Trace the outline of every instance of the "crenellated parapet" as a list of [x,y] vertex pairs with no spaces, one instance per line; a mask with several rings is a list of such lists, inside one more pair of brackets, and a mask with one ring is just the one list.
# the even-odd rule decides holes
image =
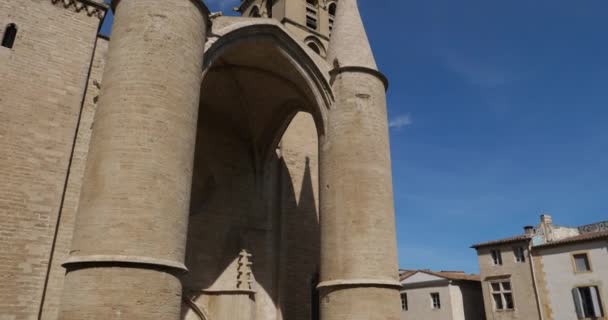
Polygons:
[[92,17],[96,17],[100,19],[104,18],[108,8],[105,4],[96,2],[91,0],[50,0],[55,5],[60,5],[67,9],[71,9],[78,13],[83,12]]

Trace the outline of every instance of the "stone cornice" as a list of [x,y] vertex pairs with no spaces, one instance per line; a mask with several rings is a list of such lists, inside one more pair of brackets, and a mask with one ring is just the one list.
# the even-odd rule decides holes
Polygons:
[[78,12],[83,12],[92,17],[96,17],[100,19],[103,19],[108,9],[108,6],[95,2],[91,0],[50,0],[55,5],[60,5],[67,9],[75,10],[73,11]]

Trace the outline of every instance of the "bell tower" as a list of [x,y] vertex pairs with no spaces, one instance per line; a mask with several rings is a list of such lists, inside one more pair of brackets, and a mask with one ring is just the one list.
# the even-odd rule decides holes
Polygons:
[[273,18],[281,22],[290,31],[314,51],[323,57],[326,57],[330,36],[333,29],[338,0],[241,0],[241,5],[237,8],[243,17]]

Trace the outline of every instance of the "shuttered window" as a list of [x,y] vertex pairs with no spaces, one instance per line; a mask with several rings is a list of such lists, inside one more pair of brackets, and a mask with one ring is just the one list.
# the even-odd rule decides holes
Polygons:
[[604,312],[602,309],[602,304],[600,296],[598,287],[579,287],[572,290],[573,297],[574,299],[574,303],[578,319],[599,318],[604,317]]

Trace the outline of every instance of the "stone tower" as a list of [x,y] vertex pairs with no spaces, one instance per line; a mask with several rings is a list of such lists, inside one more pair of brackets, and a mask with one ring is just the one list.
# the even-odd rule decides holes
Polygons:
[[325,57],[334,23],[337,7],[338,0],[242,0],[238,10],[243,16],[250,17],[254,17],[273,18],[279,21],[302,42],[324,57]]
[[[0,116],[10,125],[0,128],[1,148],[12,152],[0,158],[0,202],[1,266],[11,274],[0,280],[0,318],[57,320],[108,319],[243,320],[395,320],[399,318],[398,276],[385,91],[389,81],[378,71],[355,0],[243,0],[239,8],[243,17],[211,16],[202,0],[113,0],[115,18],[111,40],[95,36],[107,6],[87,0],[0,0],[0,23],[18,31],[12,47],[0,51],[0,72],[14,81],[1,83]],[[48,25],[62,42],[34,36],[32,14],[55,15]],[[47,83],[29,83],[30,79],[53,79]],[[39,53],[42,43],[53,60]],[[75,25],[64,33],[66,20]]]

